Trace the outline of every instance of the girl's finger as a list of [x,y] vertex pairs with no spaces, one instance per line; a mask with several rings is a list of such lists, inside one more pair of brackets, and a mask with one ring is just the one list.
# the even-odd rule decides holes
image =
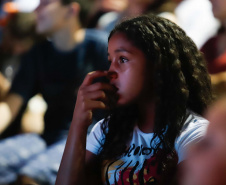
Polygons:
[[103,109],[107,108],[107,107],[104,102],[101,101],[87,100],[85,109],[88,110]]
[[91,85],[94,79],[97,78],[107,76],[107,71],[95,71],[88,73],[85,78],[81,86],[84,86]]
[[100,90],[101,91],[87,92],[85,96],[86,99],[95,100],[105,100],[106,98],[106,93],[105,92]]
[[106,83],[97,82],[97,83],[92,84],[88,86],[85,86],[83,89],[84,92],[92,92],[101,90],[104,91],[109,91],[116,92],[117,89],[113,85]]

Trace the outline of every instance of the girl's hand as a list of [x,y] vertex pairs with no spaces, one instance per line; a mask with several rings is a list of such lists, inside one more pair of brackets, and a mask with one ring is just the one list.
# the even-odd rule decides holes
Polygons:
[[108,83],[99,82],[93,83],[94,79],[101,77],[107,77],[107,71],[93,71],[95,72],[88,73],[80,87],[78,91],[76,104],[75,106],[73,118],[73,122],[76,122],[77,126],[80,126],[86,129],[88,128],[88,126],[92,123],[93,111],[93,110],[98,109],[107,109],[109,108],[109,104],[111,97],[109,97],[109,94],[115,94],[116,90],[116,88]]

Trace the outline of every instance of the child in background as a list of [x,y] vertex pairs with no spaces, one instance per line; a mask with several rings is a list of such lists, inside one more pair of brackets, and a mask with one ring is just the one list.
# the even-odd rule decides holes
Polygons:
[[[177,164],[181,165],[186,158],[186,151],[189,146],[202,138],[209,122],[200,116],[212,100],[210,79],[202,56],[193,42],[178,26],[169,20],[152,15],[152,16],[142,16],[125,21],[116,26],[109,36],[108,49],[108,59],[110,63],[109,71],[96,71],[88,74],[79,89],[72,122],[69,133],[66,146],[57,179],[56,185],[83,184],[169,184],[175,174]],[[109,116],[97,123],[86,140],[87,130],[92,121],[93,111],[97,109],[109,109]],[[98,77],[105,77],[109,78],[109,83],[92,82]]]

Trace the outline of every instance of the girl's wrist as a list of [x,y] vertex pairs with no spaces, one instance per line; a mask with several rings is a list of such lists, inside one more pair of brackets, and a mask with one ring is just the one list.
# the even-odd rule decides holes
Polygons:
[[73,130],[75,130],[77,132],[87,132],[88,130],[88,128],[90,124],[89,123],[81,122],[77,120],[72,120],[71,126]]

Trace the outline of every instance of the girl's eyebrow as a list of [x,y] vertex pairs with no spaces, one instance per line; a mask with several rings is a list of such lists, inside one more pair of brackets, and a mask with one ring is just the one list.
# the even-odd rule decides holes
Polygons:
[[[118,53],[122,52],[133,53],[129,51],[128,50],[123,48],[122,48],[118,48],[120,49],[117,49],[113,52]],[[109,57],[109,52],[108,55]]]
[[120,49],[116,49],[115,52],[115,53],[122,52],[126,52],[131,53],[129,51],[123,48],[118,48]]

